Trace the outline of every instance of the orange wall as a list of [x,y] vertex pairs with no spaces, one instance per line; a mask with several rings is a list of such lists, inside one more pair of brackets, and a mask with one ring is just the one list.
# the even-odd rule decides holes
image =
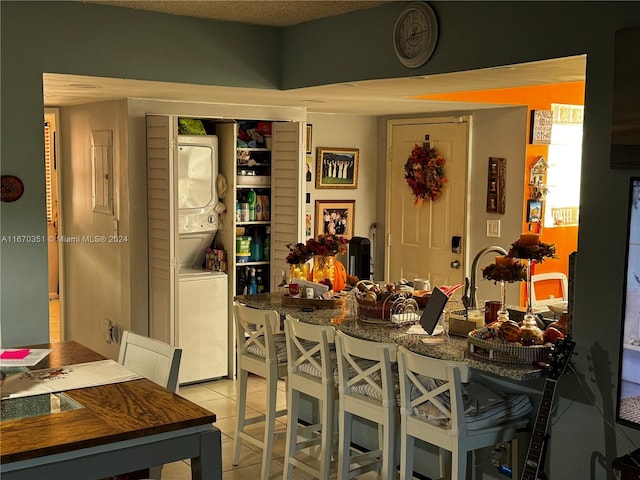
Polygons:
[[[476,102],[483,103],[517,105],[527,105],[529,110],[551,110],[551,103],[559,103],[575,105],[584,105],[584,82],[570,82],[568,83],[512,88],[438,94],[421,96],[416,98],[431,100]],[[568,275],[568,258],[570,253],[577,250],[577,225],[542,229],[541,234],[541,242],[556,244],[557,259],[548,259],[534,268],[533,273],[541,273],[555,271],[563,272]],[[548,160],[548,146],[527,144],[526,151],[526,162],[523,204],[523,232],[529,231],[529,225],[526,221],[527,200],[530,193],[530,188],[528,184],[530,167],[539,155]],[[538,295],[544,297],[552,294],[557,297],[561,295],[560,289],[556,291],[552,285],[542,285]],[[523,284],[521,298],[522,305],[526,302],[525,292]],[[527,116],[527,133],[529,130],[530,112]]]

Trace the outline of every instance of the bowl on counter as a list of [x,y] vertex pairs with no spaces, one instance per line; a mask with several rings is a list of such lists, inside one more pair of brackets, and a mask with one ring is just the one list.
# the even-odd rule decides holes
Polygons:
[[420,308],[425,308],[431,296],[432,292],[429,290],[415,290],[412,292],[412,296]]
[[558,301],[547,305],[550,311],[556,315],[562,315],[563,313],[568,311],[568,302],[566,301]]

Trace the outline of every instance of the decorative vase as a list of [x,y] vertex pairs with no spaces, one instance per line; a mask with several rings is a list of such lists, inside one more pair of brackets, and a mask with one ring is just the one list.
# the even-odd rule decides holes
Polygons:
[[319,283],[323,280],[328,279],[331,283],[332,286],[334,282],[334,267],[336,259],[336,255],[328,256],[321,256],[318,255],[314,256],[313,279],[314,283]]
[[295,264],[290,264],[289,281],[290,282],[295,278],[305,280],[309,280],[310,274],[310,264],[307,262],[303,263]]

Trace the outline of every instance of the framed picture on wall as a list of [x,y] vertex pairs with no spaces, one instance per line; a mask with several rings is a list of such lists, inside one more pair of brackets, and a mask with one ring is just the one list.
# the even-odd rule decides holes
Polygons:
[[324,188],[328,189],[335,188],[357,188],[357,184],[359,153],[359,149],[347,148],[325,147],[317,147],[317,154],[316,183],[316,188],[320,189]]
[[306,159],[306,172],[305,174],[306,182],[311,182],[312,180],[313,160],[312,156],[307,156]]
[[355,200],[316,200],[315,205],[315,219],[316,225],[315,232],[316,236],[320,234],[333,234],[340,235],[348,239],[353,236],[354,228],[354,220]]
[[306,134],[305,139],[306,151],[307,155],[312,153],[312,125],[307,123],[306,128]]
[[551,144],[551,133],[553,116],[551,110],[531,110],[530,129],[530,144]]
[[305,236],[308,238],[313,236],[312,229],[312,212],[308,210],[305,214]]
[[529,199],[527,203],[527,223],[541,223],[542,207],[542,201],[538,200]]

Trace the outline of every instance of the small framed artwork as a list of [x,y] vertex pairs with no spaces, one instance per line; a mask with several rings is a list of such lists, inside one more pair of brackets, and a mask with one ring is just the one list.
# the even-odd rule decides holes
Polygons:
[[489,157],[488,166],[487,195],[486,212],[493,213],[504,214],[506,207],[506,191],[505,187],[506,175],[506,160],[503,158]]
[[312,212],[308,211],[305,214],[305,235],[307,238],[312,237]]
[[542,207],[542,201],[538,200],[529,199],[527,203],[527,223],[541,223]]
[[312,156],[307,156],[306,159],[306,171],[305,175],[306,179],[306,182],[311,182],[312,180],[313,160]]
[[357,188],[357,184],[359,153],[359,149],[347,148],[323,147],[317,147],[316,188],[320,189],[324,188],[328,189],[335,188]]
[[312,125],[307,123],[306,128],[306,134],[305,139],[306,151],[307,155],[312,153]]
[[551,144],[552,116],[552,110],[531,110],[530,129],[530,144]]
[[316,227],[315,229],[316,235],[323,234],[333,234],[340,235],[348,239],[353,236],[354,228],[354,222],[355,200],[316,200],[315,205],[315,217]]

